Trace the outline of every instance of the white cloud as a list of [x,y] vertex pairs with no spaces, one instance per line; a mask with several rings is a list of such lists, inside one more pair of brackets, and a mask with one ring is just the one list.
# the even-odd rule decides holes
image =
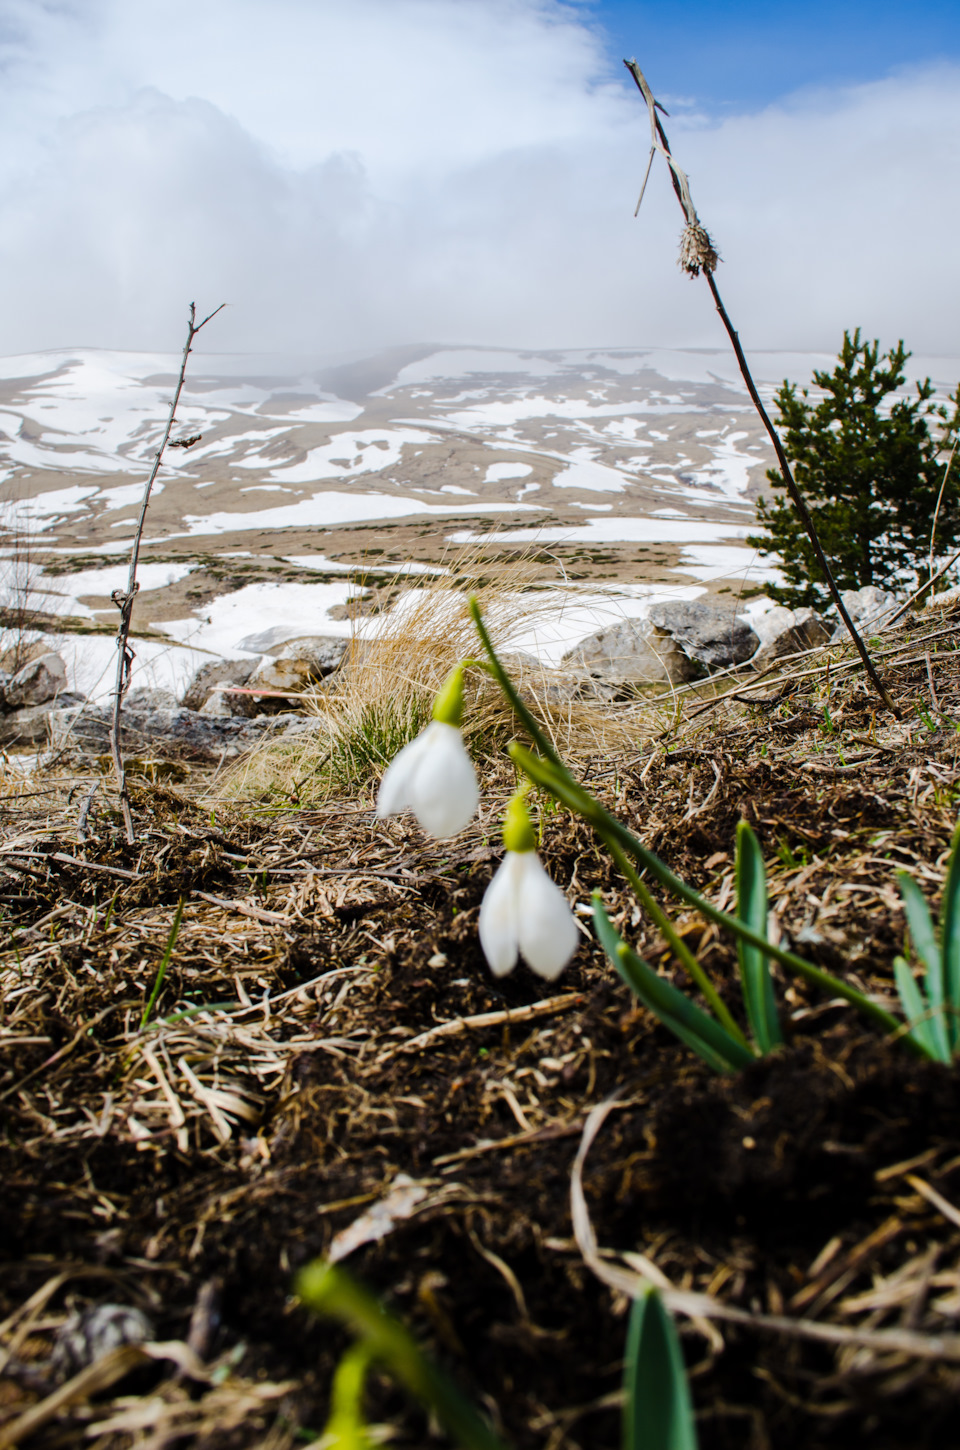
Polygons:
[[[295,350],[328,355],[420,340],[535,346],[722,343],[704,283],[683,279],[674,264],[681,220],[665,174],[658,167],[638,222],[631,217],[647,146],[646,118],[635,90],[611,75],[596,36],[570,7],[544,0],[126,0],[8,0],[2,37],[0,303],[4,352],[73,344],[176,349],[187,302],[232,304],[205,339],[209,350]],[[846,325],[930,352],[955,352],[960,310],[953,287],[960,227],[960,72],[945,64],[823,96],[807,94],[749,117],[671,123],[671,138],[691,177],[697,207],[722,248],[721,289],[748,346],[835,349]]]

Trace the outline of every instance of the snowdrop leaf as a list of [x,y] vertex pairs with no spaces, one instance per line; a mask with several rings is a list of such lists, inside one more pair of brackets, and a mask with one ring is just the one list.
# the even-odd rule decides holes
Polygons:
[[531,779],[589,823],[608,846],[616,845],[677,897],[698,909],[707,919],[728,930],[736,937],[762,950],[819,989],[849,1002],[889,1034],[895,1035],[901,1032],[901,1022],[880,1004],[847,983],[780,946],[775,946],[756,934],[736,917],[720,909],[674,873],[625,826],[607,811],[564,770],[560,772],[550,761],[534,754],[515,741],[507,750],[516,765]]
[[941,947],[943,964],[944,996],[948,1017],[947,1028],[951,1045],[955,1048],[960,1040],[960,824],[954,833],[941,910]]
[[698,1441],[684,1362],[675,1326],[658,1293],[652,1287],[633,1301],[628,1328],[624,1367],[625,1402],[622,1425],[622,1450],[697,1450]]
[[944,1036],[940,1041],[940,1035],[934,1032],[934,1020],[927,1002],[908,964],[902,957],[898,956],[894,962],[894,976],[902,1007],[913,1038],[920,1043],[928,1055],[941,1061],[950,1063],[950,1052]]
[[[944,1011],[944,976],[942,955],[938,945],[929,908],[916,882],[904,871],[896,874],[915,954],[926,968],[926,1002],[921,1005],[918,1013],[907,1008],[899,975],[897,979],[898,990],[908,1018],[923,1014],[922,1032],[913,1031],[911,1035],[926,1046],[929,1042],[931,1053],[941,1061],[950,1061],[947,1026]],[[906,967],[906,973],[914,983],[913,975]]]
[[[737,944],[744,1001],[753,1034],[761,1054],[765,1055],[782,1042],[768,959],[762,951],[740,938]],[[756,836],[746,821],[741,821],[737,828],[735,869],[737,893],[737,914],[740,920],[759,936],[766,938],[768,901],[765,869],[762,854]]]
[[437,1418],[452,1440],[466,1450],[508,1450],[507,1446],[463,1396],[452,1381],[426,1357],[405,1325],[388,1313],[384,1306],[366,1289],[341,1268],[317,1259],[300,1272],[296,1281],[296,1293],[308,1309],[343,1323],[357,1336],[367,1355],[387,1368],[395,1380]]
[[751,1052],[727,1033],[725,1029],[670,983],[660,976],[635,952],[624,943],[610,921],[598,894],[593,894],[594,925],[598,938],[616,970],[639,999],[659,1020],[717,1071],[738,1070],[756,1061]]

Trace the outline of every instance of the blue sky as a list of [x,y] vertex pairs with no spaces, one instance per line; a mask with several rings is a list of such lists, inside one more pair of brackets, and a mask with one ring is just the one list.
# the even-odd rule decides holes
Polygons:
[[726,346],[708,297],[676,267],[681,220],[665,169],[657,162],[639,220],[632,216],[649,146],[646,112],[620,58],[635,55],[673,116],[668,131],[702,218],[720,246],[722,293],[749,348],[836,350],[846,328],[944,356],[960,347],[960,0],[906,4],[673,0],[42,0],[1,0],[0,18],[0,352],[75,345],[177,349],[187,301],[208,310],[227,300],[214,340],[222,350],[341,355],[414,342],[545,347]]
[[717,114],[762,107],[787,94],[810,86],[845,85],[881,78],[901,67],[960,58],[960,0],[927,0],[909,5],[900,0],[873,0],[873,4],[809,0],[796,4],[773,0],[664,0],[660,3],[644,3],[640,0],[577,0],[580,9],[591,15],[603,30],[605,46],[615,64],[625,57],[636,58],[657,92],[686,97]]

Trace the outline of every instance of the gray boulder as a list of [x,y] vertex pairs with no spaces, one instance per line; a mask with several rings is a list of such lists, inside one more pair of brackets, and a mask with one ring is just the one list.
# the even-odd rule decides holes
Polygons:
[[334,672],[341,667],[350,646],[348,638],[323,636],[304,636],[288,641],[277,651],[269,650],[264,653],[274,654],[278,660],[295,659],[307,659],[311,661],[318,675],[324,677]]
[[46,701],[41,704],[24,708],[0,716],[0,747],[28,747],[46,744],[52,735],[54,717],[72,707],[83,705],[83,697],[65,692],[55,700]]
[[628,620],[585,638],[563,656],[561,668],[613,686],[651,683],[682,683],[698,678],[703,671],[677,644],[669,633],[656,629],[647,619]]
[[683,601],[652,605],[648,615],[649,622],[657,633],[671,637],[690,659],[710,672],[742,663],[751,658],[759,646],[759,637],[745,620],[738,618],[734,610],[704,603]]
[[318,674],[327,675],[339,668],[349,647],[350,641],[346,638],[337,636],[293,635],[289,627],[276,626],[258,634],[246,637],[237,644],[237,648],[253,653],[280,658],[308,658],[314,661]]
[[348,648],[348,641],[344,639],[319,637],[306,637],[286,643],[274,654],[262,660],[248,678],[245,689],[253,691],[262,687],[264,695],[246,694],[233,696],[230,707],[234,712],[250,717],[298,708],[299,701],[288,697],[307,694],[318,687],[341,666]]
[[211,699],[224,700],[228,703],[224,713],[233,713],[229,706],[229,697],[214,689],[219,685],[245,685],[259,662],[255,659],[240,659],[236,660],[214,660],[203,666],[194,676],[181,701],[184,708],[196,711],[203,710]]
[[60,656],[52,652],[46,652],[22,667],[5,685],[3,693],[5,707],[9,710],[18,710],[47,703],[66,691],[67,687],[66,667]]
[[753,657],[753,663],[760,667],[765,667],[776,659],[823,645],[831,639],[832,629],[831,624],[811,608],[805,607],[793,610],[781,605],[777,605],[754,621],[753,626],[761,641],[759,650]]
[[[841,598],[859,632],[882,629],[888,617],[894,613],[902,601],[894,594],[869,584],[857,590],[841,591]],[[833,642],[840,642],[849,639],[849,633],[841,619],[836,625],[832,638]]]

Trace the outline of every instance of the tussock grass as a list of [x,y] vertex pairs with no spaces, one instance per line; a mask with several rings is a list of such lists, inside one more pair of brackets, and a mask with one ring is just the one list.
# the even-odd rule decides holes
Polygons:
[[[393,756],[428,723],[433,699],[450,670],[459,662],[483,654],[466,603],[475,594],[496,645],[548,733],[569,758],[590,757],[639,746],[637,724],[606,702],[573,698],[568,682],[516,648],[539,622],[556,615],[558,592],[568,592],[572,604],[579,595],[562,581],[544,581],[542,555],[509,555],[495,561],[476,546],[459,551],[436,576],[411,584],[382,615],[359,621],[346,661],[332,687],[316,693],[310,700],[319,728],[263,745],[238,765],[222,783],[224,797],[274,797],[286,804],[312,805],[330,797],[374,788]],[[500,751],[515,733],[515,722],[497,687],[479,667],[467,674],[463,728],[468,747],[479,762]],[[658,720],[644,720],[645,733],[657,728]]]

